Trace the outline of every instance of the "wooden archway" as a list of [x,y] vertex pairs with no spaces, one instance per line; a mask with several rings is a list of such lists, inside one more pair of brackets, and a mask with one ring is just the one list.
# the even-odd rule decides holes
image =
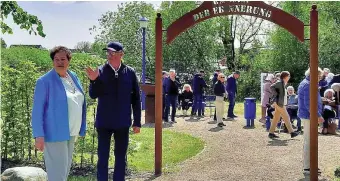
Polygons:
[[[305,25],[302,21],[282,10],[267,4],[261,1],[205,1],[200,6],[184,15],[171,24],[167,29],[167,38],[166,43],[169,44],[180,34],[196,24],[213,17],[231,15],[244,15],[255,16],[272,22],[282,27],[288,31],[300,41],[302,42],[305,40],[304,35],[304,26],[311,26],[310,27],[310,69],[311,73],[310,78],[310,119],[311,123],[310,132],[310,162],[311,180],[318,181],[318,126],[317,108],[318,103],[317,99],[318,89],[318,17],[317,6],[313,4],[310,14],[310,25]],[[155,93],[155,174],[160,176],[162,168],[162,71],[163,67],[162,58],[162,52],[163,46],[162,37],[163,31],[161,14],[158,12],[156,20],[156,53],[155,74],[156,78]]]

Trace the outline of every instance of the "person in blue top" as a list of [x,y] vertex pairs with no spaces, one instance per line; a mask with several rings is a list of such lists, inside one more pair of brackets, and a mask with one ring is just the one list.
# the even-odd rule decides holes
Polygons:
[[166,116],[165,118],[166,114],[165,116],[166,99],[165,86],[167,84],[165,84],[168,77],[168,72],[164,71],[162,73],[162,88],[163,86],[162,93],[162,98],[163,96],[162,100],[163,98],[162,104],[162,108],[163,112],[162,117],[163,115],[163,120],[165,120]]
[[[303,137],[304,135],[303,152],[303,168],[305,173],[309,173],[310,171],[310,69],[308,69],[305,73],[305,79],[299,84],[298,89],[298,116],[302,119],[304,130]],[[323,124],[324,120],[322,116],[322,103],[320,94],[318,92],[318,94],[314,96],[318,96],[318,113],[317,111],[318,118],[318,122]],[[321,78],[323,73],[321,69],[319,67],[318,71],[319,77],[319,81]]]
[[200,73],[195,74],[194,79],[193,77],[192,85],[194,97],[194,101],[192,109],[192,115],[195,115],[197,110],[197,112],[199,117],[203,116],[204,112],[203,98],[204,92],[204,88],[208,87],[208,86],[204,80],[203,78],[204,74],[204,71],[202,70],[201,69]]
[[165,84],[166,101],[165,116],[165,122],[168,122],[168,117],[170,109],[170,104],[172,108],[171,121],[174,123],[176,123],[175,118],[177,105],[178,101],[179,89],[181,85],[179,81],[176,78],[176,74],[175,70],[171,69],[169,72],[169,78],[166,79]]
[[44,152],[44,158],[48,179],[50,181],[66,181],[72,164],[72,155],[74,150],[75,142],[78,136],[85,136],[86,128],[86,105],[84,92],[80,82],[76,74],[68,69],[72,56],[71,51],[65,47],[61,46],[57,46],[51,50],[50,55],[53,62],[53,69],[48,72],[37,80],[34,93],[32,115],[32,129],[35,140],[35,145],[38,150]]
[[[220,73],[220,69],[216,69],[216,70],[213,75],[212,82],[212,88],[214,89],[215,84],[218,80],[218,74]],[[214,118],[215,122],[217,120],[216,115],[216,107],[215,109]]]
[[[108,181],[108,165],[112,133],[115,141],[114,149],[115,161],[113,180],[118,181],[125,181],[126,157],[129,140],[129,130],[132,124],[133,132],[139,134],[141,125],[141,111],[140,90],[137,76],[134,69],[122,63],[122,58],[124,54],[123,45],[118,42],[111,42],[102,50],[106,50],[108,62],[94,70],[89,67],[85,70],[90,80],[89,94],[92,99],[98,99],[97,111],[95,125],[98,135],[98,146],[97,181]],[[133,124],[131,117],[133,111]]]
[[228,77],[226,81],[226,89],[228,96],[229,102],[229,106],[227,116],[229,118],[233,118],[231,119],[238,117],[234,114],[235,98],[236,100],[237,90],[237,80],[240,76],[240,72],[239,71],[235,71],[234,73],[229,76]]

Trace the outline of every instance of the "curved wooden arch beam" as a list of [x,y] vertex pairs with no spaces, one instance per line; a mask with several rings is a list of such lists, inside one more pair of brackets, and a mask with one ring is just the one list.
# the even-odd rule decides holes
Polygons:
[[189,12],[178,19],[170,25],[167,29],[167,44],[169,44],[180,34],[196,24],[213,17],[231,15],[246,15],[258,17],[272,22],[282,27],[288,31],[302,42],[304,41],[304,23],[297,18],[278,8],[271,6],[267,4],[262,1],[205,1],[197,8]]

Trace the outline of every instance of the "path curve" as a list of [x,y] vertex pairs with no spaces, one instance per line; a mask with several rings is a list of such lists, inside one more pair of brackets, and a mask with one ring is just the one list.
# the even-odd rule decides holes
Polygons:
[[[308,176],[304,176],[302,172],[302,161],[303,137],[302,135],[290,140],[290,135],[283,133],[280,134],[280,140],[274,141],[267,137],[268,134],[260,123],[256,123],[256,129],[244,129],[245,121],[242,119],[224,122],[227,126],[222,129],[216,128],[216,124],[212,124],[211,118],[206,117],[197,121],[187,117],[185,118],[177,118],[177,123],[170,127],[165,129],[187,133],[200,138],[205,141],[206,145],[205,149],[199,154],[190,159],[183,162],[180,166],[179,172],[171,173],[166,173],[154,180],[163,181],[201,181],[215,180],[228,181],[248,181],[253,180],[270,181],[283,180],[281,181],[305,180],[309,180]],[[340,136],[319,136],[319,166],[323,173],[319,180],[330,180],[326,175],[334,174],[335,167],[340,164],[340,148],[337,143],[340,143]]]

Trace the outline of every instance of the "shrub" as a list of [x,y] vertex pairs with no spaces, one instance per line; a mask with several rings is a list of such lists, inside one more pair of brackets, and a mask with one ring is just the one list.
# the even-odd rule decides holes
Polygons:
[[336,168],[334,173],[335,177],[340,178],[340,166]]

